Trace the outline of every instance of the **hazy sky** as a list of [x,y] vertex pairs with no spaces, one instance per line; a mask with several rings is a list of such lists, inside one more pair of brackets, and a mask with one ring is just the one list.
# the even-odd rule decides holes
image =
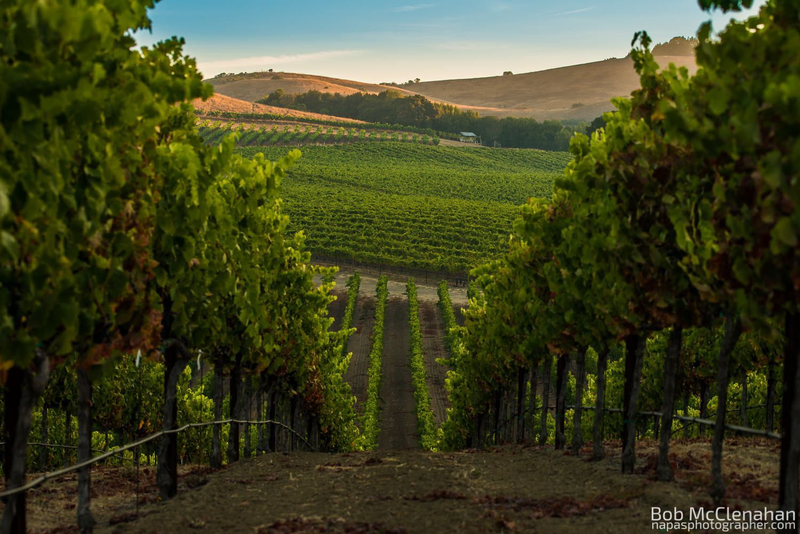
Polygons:
[[499,75],[505,70],[521,73],[627,55],[634,32],[646,29],[656,43],[668,40],[675,35],[692,36],[702,22],[712,18],[715,29],[721,29],[730,18],[717,13],[712,17],[698,8],[696,0],[566,0],[559,2],[508,0],[292,0],[162,0],[151,13],[153,33],[136,36],[141,45],[175,35],[186,38],[186,53],[197,58],[200,69],[207,78],[221,72],[238,72],[270,69],[331,76],[368,82],[451,79]]

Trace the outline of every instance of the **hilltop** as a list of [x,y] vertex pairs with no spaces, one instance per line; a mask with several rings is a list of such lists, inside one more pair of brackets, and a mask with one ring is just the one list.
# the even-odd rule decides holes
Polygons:
[[295,110],[260,104],[235,98],[221,94],[216,94],[205,101],[198,99],[193,101],[194,108],[201,113],[220,112],[238,114],[253,114],[276,115],[288,118],[295,118],[321,122],[330,121],[358,124],[363,122],[357,120],[309,112]]
[[[567,119],[590,120],[613,108],[610,102],[613,97],[626,96],[639,86],[639,78],[634,69],[632,59],[628,57],[527,73],[481,78],[423,82],[412,85],[414,91],[430,99],[460,106],[471,106],[483,115],[529,117],[540,120],[551,119]],[[696,72],[697,67],[693,56],[660,56],[656,58],[663,68],[672,63],[679,67],[686,67],[692,73]]]
[[[611,98],[627,95],[639,85],[639,78],[634,70],[632,60],[627,57],[527,73],[478,78],[423,82],[400,86],[391,86],[296,73],[252,73],[220,76],[206,81],[214,86],[217,93],[252,103],[281,88],[287,93],[302,93],[312,90],[330,93],[350,94],[361,92],[376,94],[391,88],[407,95],[420,94],[433,101],[455,105],[466,110],[470,109],[487,116],[531,117],[539,120],[554,119],[590,120],[613,108],[610,102]],[[693,74],[697,69],[693,55],[658,55],[657,59],[663,68],[672,63],[679,67],[685,67]]]

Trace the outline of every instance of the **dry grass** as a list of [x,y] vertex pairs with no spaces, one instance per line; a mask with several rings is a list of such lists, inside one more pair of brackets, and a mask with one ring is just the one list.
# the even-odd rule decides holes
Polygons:
[[[413,86],[414,91],[429,98],[463,106],[475,106],[478,112],[486,115],[528,117],[540,119],[573,119],[590,120],[613,108],[609,102],[611,98],[628,95],[639,86],[639,80],[630,58],[622,58],[510,76],[499,76],[484,78],[424,82]],[[657,58],[660,65],[665,66],[672,62],[679,66],[687,67],[693,74],[697,69],[693,57],[663,56]]]
[[299,111],[248,102],[220,94],[216,94],[205,102],[199,99],[195,100],[193,104],[196,109],[203,112],[216,111],[238,113],[253,113],[276,114],[285,116],[318,120],[345,122],[356,124],[363,124],[363,121],[332,116],[308,112]]
[[[421,94],[434,101],[452,104],[484,115],[501,116],[532,117],[540,120],[553,119],[591,120],[614,107],[610,103],[611,98],[628,95],[640,84],[630,58],[622,58],[509,76],[424,82],[404,88],[394,88],[406,94]],[[381,85],[310,75],[290,73],[275,73],[282,79],[273,79],[274,74],[266,72],[263,76],[230,82],[225,78],[208,80],[220,94],[252,102],[280,88],[289,93],[302,93],[313,89],[323,92],[347,94],[358,92],[378,93],[390,87]],[[656,59],[663,66],[673,63],[694,73],[697,69],[693,56],[661,56]]]

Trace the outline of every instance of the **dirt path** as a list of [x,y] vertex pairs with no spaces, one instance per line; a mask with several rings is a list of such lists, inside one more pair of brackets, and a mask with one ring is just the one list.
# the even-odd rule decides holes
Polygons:
[[[712,506],[706,493],[679,483],[657,483],[650,468],[643,474],[623,476],[619,471],[619,448],[612,447],[610,459],[595,463],[546,448],[506,447],[483,452],[427,453],[419,451],[387,451],[336,455],[308,453],[274,454],[243,461],[228,469],[209,475],[205,484],[193,490],[183,490],[171,502],[144,505],[141,519],[128,523],[98,526],[96,532],[167,534],[182,532],[214,532],[258,534],[300,532],[371,533],[468,533],[509,532],[571,534],[575,532],[637,534],[651,531],[650,508],[687,510],[701,503]],[[775,449],[748,443],[731,452],[731,474],[740,455],[743,463],[753,463],[755,453],[766,456],[764,466],[770,466],[768,477],[777,481],[777,453]],[[698,446],[705,454],[694,452],[695,446],[677,447],[682,471],[690,458],[701,472],[707,472],[710,461],[707,442]],[[734,497],[729,504],[740,509],[764,509],[762,498]],[[754,488],[754,480],[740,484],[732,478],[729,490]],[[650,451],[639,455],[639,466],[645,466],[656,447],[654,441]],[[771,491],[768,503],[778,499]]]
[[371,337],[373,328],[376,302],[375,298],[361,296],[362,292],[360,289],[354,312],[353,325],[357,331],[349,337],[347,350],[353,353],[348,369],[344,377],[345,381],[350,384],[352,392],[357,399],[356,409],[359,414],[363,413],[363,408],[367,395],[369,360],[369,355],[371,348]]
[[331,331],[338,331],[341,327],[342,322],[347,302],[347,290],[341,290],[337,288],[330,293],[337,298],[328,305],[328,315],[334,319],[334,320],[329,329]]
[[[418,294],[418,300],[421,302],[425,301],[438,302],[438,283],[424,283],[415,277]],[[361,280],[360,293],[367,295],[375,294],[378,276],[360,271]],[[451,301],[455,308],[465,307],[469,304],[465,287],[449,287]],[[390,273],[388,287],[390,294],[401,294],[405,292],[405,287],[408,277]],[[354,271],[348,267],[343,267],[335,276],[336,288],[345,291],[346,283]],[[321,278],[318,274],[315,278],[315,283],[321,283]],[[457,308],[457,317],[459,312]]]
[[390,289],[385,313],[384,336],[384,346],[382,366],[382,380],[380,394],[382,405],[379,420],[378,448],[382,450],[394,450],[414,448],[418,447],[418,438],[414,396],[410,363],[410,332],[408,299],[404,296],[399,296]]
[[434,415],[434,419],[437,426],[441,425],[446,416],[446,411],[449,406],[445,384],[447,367],[437,362],[437,358],[447,358],[449,355],[446,348],[444,325],[438,305],[433,302],[420,302],[420,317],[422,334],[423,352],[426,370],[426,378],[431,399],[431,405]]

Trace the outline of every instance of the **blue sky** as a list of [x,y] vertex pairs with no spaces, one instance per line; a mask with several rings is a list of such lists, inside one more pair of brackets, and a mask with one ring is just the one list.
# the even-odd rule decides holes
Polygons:
[[698,9],[696,0],[614,0],[610,1],[566,0],[556,3],[537,0],[371,0],[227,0],[162,0],[151,13],[153,33],[136,36],[141,45],[175,35],[186,38],[186,53],[197,58],[201,70],[208,78],[220,72],[245,72],[269,69],[316,74],[370,82],[466,78],[499,75],[508,70],[519,73],[626,56],[634,32],[646,29],[656,43],[678,35],[692,36],[702,22],[712,19],[715,29],[721,29],[730,18],[718,13],[712,16]]

